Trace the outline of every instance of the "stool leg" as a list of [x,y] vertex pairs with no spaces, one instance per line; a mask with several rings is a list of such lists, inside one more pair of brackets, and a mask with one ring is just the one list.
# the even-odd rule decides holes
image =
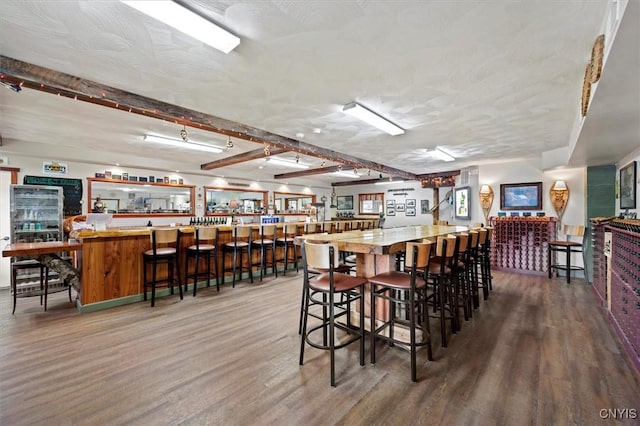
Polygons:
[[[46,313],[47,309],[48,287],[48,268],[45,267],[44,270],[44,310]],[[42,279],[42,274],[41,277]]]
[[13,304],[12,315],[16,314],[15,313],[17,298],[17,270],[14,268],[12,268],[11,287],[12,287],[13,297]]
[[152,273],[152,280],[151,285],[152,289],[151,300],[151,307],[154,307],[155,303],[155,296],[156,284],[157,272],[156,273],[157,266],[157,260],[154,259],[152,265],[153,268]]
[[571,251],[569,246],[567,246],[566,251],[566,280],[567,284],[570,284],[571,272]]
[[217,249],[213,251],[214,266],[216,275],[216,284],[217,290],[219,293],[220,288],[219,269],[218,262]]
[[[195,261],[195,269],[194,273],[193,290],[193,297],[197,296],[196,295],[197,287],[197,280],[199,273],[199,254],[196,250]],[[185,282],[185,291],[186,289],[187,284]],[[187,263],[187,267],[188,269],[188,265]]]
[[552,277],[552,251],[551,246],[549,243],[547,253],[548,273],[548,278],[551,279]]

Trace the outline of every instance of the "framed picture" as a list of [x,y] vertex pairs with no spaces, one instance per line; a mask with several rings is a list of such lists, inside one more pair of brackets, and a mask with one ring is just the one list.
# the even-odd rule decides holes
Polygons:
[[416,211],[415,207],[406,207],[406,210],[405,215],[408,216],[416,216]]
[[352,210],[353,208],[353,196],[337,196],[337,210]]
[[396,211],[399,212],[404,212],[405,210],[405,205],[404,203],[402,204],[396,204]]
[[387,208],[392,207],[390,208],[395,208],[395,200],[387,200],[386,203]]
[[395,216],[395,207],[387,207],[387,216]]
[[542,182],[534,182],[532,183],[502,184],[500,186],[500,210],[542,210]]
[[429,200],[421,200],[421,214],[428,214],[429,212],[430,207],[429,206]]
[[455,206],[455,218],[458,219],[468,220],[471,218],[470,213],[470,204],[469,200],[470,196],[470,187],[466,186],[468,187],[455,188],[454,194]]
[[409,208],[415,208],[416,206],[416,200],[414,199],[407,199],[406,202],[406,207]]
[[620,169],[620,209],[636,209],[636,204],[637,189],[636,180],[637,173],[636,166],[636,161],[632,161],[631,163]]

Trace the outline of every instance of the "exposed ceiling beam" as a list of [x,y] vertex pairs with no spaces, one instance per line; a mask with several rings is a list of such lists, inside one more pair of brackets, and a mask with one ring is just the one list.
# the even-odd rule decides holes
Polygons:
[[340,171],[343,167],[338,165],[339,166],[333,166],[317,168],[279,174],[274,175],[274,179],[288,179],[298,177],[302,177],[311,175],[324,174],[336,172]]
[[[211,170],[258,159],[265,157],[264,149],[259,149],[250,151],[222,159],[206,163],[200,166],[202,170]],[[288,151],[285,149],[276,148],[270,150],[270,155],[277,155]]]
[[349,155],[309,144],[229,120],[198,111],[178,106],[108,86],[103,84],[0,55],[0,80],[25,87],[121,110],[174,122],[183,125],[206,130],[249,141],[287,150],[343,164],[356,168],[363,168],[414,180],[417,178],[415,174]]
[[[406,179],[397,176],[392,178],[380,178],[361,180],[353,180],[341,182],[335,182],[330,185],[336,187],[339,186],[347,186],[360,185],[380,183],[395,182],[400,183],[405,181]],[[412,179],[407,179],[410,180]]]

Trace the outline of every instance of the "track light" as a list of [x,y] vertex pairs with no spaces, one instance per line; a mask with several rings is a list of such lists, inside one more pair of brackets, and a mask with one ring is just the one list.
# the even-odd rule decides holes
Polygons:
[[226,145],[227,149],[230,149],[234,147],[233,141],[231,139],[229,135],[228,137],[228,141],[227,139]]
[[270,157],[270,149],[268,145],[266,145],[264,149],[264,155],[268,157],[269,155]]
[[186,129],[186,126],[183,126],[183,128],[180,132],[180,135],[182,139],[184,142],[188,142],[188,133]]

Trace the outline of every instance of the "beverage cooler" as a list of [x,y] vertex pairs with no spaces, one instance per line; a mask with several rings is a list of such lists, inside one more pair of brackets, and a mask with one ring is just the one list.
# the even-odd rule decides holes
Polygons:
[[[11,243],[25,243],[63,240],[63,194],[62,187],[31,185],[10,185],[10,217]],[[16,268],[16,287],[18,295],[27,295],[40,292],[40,271],[39,267],[14,268],[14,265],[28,265],[31,260],[13,257],[12,262],[12,271]],[[58,277],[56,272],[49,270],[49,293],[66,288]]]

